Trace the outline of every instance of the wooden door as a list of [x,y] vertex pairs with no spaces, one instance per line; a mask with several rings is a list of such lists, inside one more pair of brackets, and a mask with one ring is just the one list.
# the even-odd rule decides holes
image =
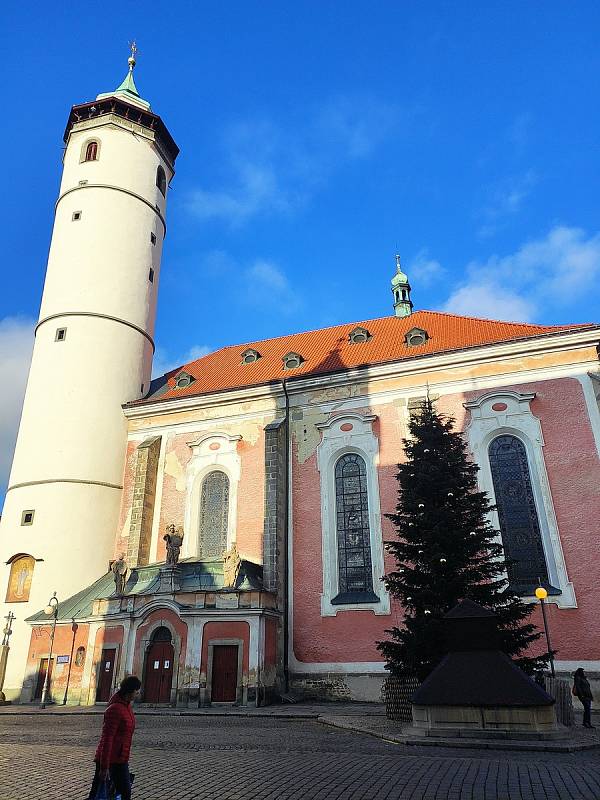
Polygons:
[[115,665],[116,649],[103,649],[102,654],[99,671],[98,682],[96,697],[96,702],[106,702],[110,699],[113,682],[113,678]]
[[213,649],[212,676],[211,701],[216,702],[235,702],[237,698],[238,645],[216,645]]
[[158,641],[151,644],[147,654],[146,661],[144,697],[145,702],[156,703],[170,703],[172,682],[174,648],[170,642]]
[[[43,658],[40,662],[36,687],[34,698],[36,700],[41,700],[46,673],[48,666],[48,658]],[[51,695],[51,690],[52,668],[55,659],[51,659],[48,680],[48,693],[47,691],[48,699]]]

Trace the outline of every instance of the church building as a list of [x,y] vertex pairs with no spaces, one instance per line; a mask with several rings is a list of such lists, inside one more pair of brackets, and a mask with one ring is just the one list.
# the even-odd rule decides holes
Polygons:
[[578,665],[600,676],[600,609],[597,546],[600,511],[600,324],[544,325],[496,321],[414,309],[410,283],[397,256],[389,316],[226,347],[152,380],[153,338],[168,194],[179,150],[166,126],[135,89],[133,53],[125,80],[116,90],[71,108],[65,132],[64,165],[28,384],[0,530],[0,614],[9,619],[0,653],[0,687],[12,701],[40,702],[45,688],[49,701],[88,705],[106,702],[125,674],[140,675],[145,703],[198,707],[216,703],[263,705],[285,694],[332,700],[378,700],[386,671],[375,643],[403,619],[402,608],[388,595],[381,578],[393,566],[383,544],[395,534],[386,514],[394,512],[397,496],[396,469],[411,413],[428,393],[440,411],[454,417],[480,470],[479,483],[496,505],[491,519],[513,564],[508,578],[531,603],[539,580],[548,589],[548,616],[558,672],[570,672]]

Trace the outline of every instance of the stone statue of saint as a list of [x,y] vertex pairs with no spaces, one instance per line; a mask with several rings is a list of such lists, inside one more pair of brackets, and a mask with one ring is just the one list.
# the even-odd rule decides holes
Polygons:
[[163,539],[166,543],[166,565],[175,566],[178,562],[181,548],[184,536],[183,527],[180,526],[176,529],[174,524],[172,523],[166,526],[166,533],[163,537]]
[[223,582],[224,588],[234,588],[239,572],[241,561],[237,549],[236,543],[233,542],[230,549],[223,553]]
[[115,591],[118,596],[122,596],[124,594],[127,572],[127,565],[125,561],[125,554],[121,553],[118,559],[114,561],[111,568],[115,584]]

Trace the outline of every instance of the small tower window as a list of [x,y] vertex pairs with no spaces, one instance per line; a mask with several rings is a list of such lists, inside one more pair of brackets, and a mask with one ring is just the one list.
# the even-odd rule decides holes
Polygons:
[[154,279],[154,270],[151,266],[151,268],[149,268],[149,272],[148,279],[150,283],[153,283]]
[[418,346],[426,343],[429,337],[427,332],[425,330],[417,328],[413,328],[409,330],[405,336],[405,342],[409,347]]
[[60,342],[65,341],[66,338],[67,328],[58,328],[57,330],[56,328],[55,340],[56,342]]
[[86,147],[84,161],[96,161],[98,158],[98,143],[95,141],[90,141]]
[[80,211],[74,211],[72,215],[72,221],[78,221],[80,220],[82,216],[82,212]]
[[290,352],[283,357],[283,363],[285,369],[293,369],[299,367],[304,361],[301,355],[293,352]]
[[159,165],[157,169],[156,180],[156,185],[163,196],[166,196],[166,176],[163,167]]
[[259,352],[253,349],[246,349],[242,354],[242,364],[248,364],[256,362],[261,356]]
[[352,330],[349,335],[349,341],[352,343],[363,343],[368,341],[371,337],[369,331],[365,328],[359,326]]
[[156,234],[152,232],[150,234],[150,240],[152,245],[156,245]]
[[34,517],[35,511],[33,510],[25,510],[22,512],[21,523],[22,526],[28,526],[33,524]]

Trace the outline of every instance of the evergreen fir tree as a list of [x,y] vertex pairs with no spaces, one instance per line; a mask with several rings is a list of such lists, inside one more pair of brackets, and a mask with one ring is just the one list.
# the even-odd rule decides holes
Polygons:
[[395,525],[398,539],[385,542],[386,549],[396,558],[396,568],[383,577],[387,590],[402,604],[406,615],[402,626],[386,631],[392,639],[376,643],[393,675],[415,675],[423,681],[446,653],[442,617],[460,600],[469,598],[493,610],[498,616],[502,650],[529,674],[547,664],[547,656],[534,657],[523,653],[543,634],[527,619],[535,606],[525,603],[510,587],[506,577],[508,564],[496,530],[490,524],[486,515],[492,508],[486,493],[477,489],[478,466],[468,459],[466,442],[460,433],[453,430],[455,420],[438,415],[429,397],[408,424],[412,438],[403,440],[406,462],[398,466],[399,493],[396,513],[387,515]]

